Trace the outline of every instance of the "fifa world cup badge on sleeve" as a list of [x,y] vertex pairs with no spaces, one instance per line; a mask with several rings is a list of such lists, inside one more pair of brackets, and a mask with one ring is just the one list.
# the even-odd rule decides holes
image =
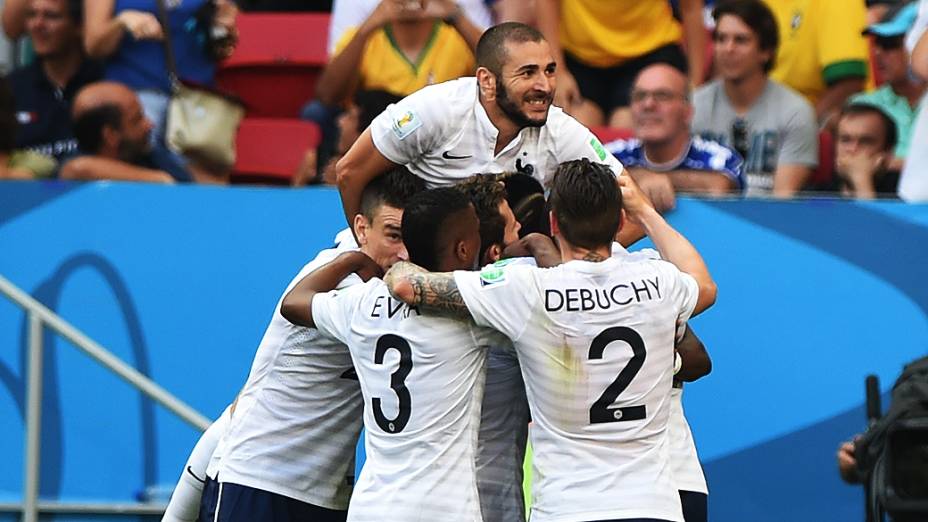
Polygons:
[[594,136],[592,136],[589,142],[589,144],[600,161],[605,161],[608,154],[607,152],[599,140]]
[[395,112],[391,111],[392,129],[398,139],[402,140],[412,133],[422,125],[421,119],[411,110],[406,110],[402,112]]
[[481,287],[485,287],[493,285],[499,286],[507,282],[504,268],[511,260],[506,259],[498,261],[483,268],[480,273],[480,279]]

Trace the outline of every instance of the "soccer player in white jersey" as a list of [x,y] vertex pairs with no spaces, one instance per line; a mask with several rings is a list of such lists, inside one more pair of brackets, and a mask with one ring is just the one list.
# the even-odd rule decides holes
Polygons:
[[700,255],[686,239],[670,227],[645,199],[627,175],[620,176],[628,219],[643,226],[665,260],[627,262],[610,256],[612,240],[620,225],[622,198],[610,168],[583,160],[561,164],[551,183],[551,225],[565,264],[547,269],[512,264],[478,272],[428,274],[407,263],[396,263],[384,278],[395,296],[426,311],[436,307],[501,331],[513,341],[520,358],[533,420],[530,436],[535,453],[536,478],[531,519],[536,522],[683,520],[680,500],[669,460],[668,421],[675,341],[689,317],[713,304],[716,288]]
[[[200,520],[240,521],[345,520],[352,484],[354,451],[361,425],[362,404],[358,382],[353,376],[351,361],[344,346],[322,337],[313,329],[295,326],[282,317],[279,303],[259,346],[248,378],[237,399],[235,409],[219,444],[222,455],[216,468],[218,483],[207,483],[200,509]],[[396,169],[366,187],[360,213],[353,221],[361,249],[384,269],[406,256],[400,229],[403,207],[410,196],[424,188],[423,182],[403,169]],[[335,258],[343,249],[324,250],[300,271],[287,290],[309,272]],[[336,282],[340,288],[362,282],[355,275]],[[189,507],[178,507],[170,513],[190,513]],[[204,469],[197,469],[194,475],[204,477]],[[182,489],[175,496],[187,498]],[[213,451],[197,449],[196,454]],[[208,459],[196,458],[202,465]]]
[[[307,277],[283,300],[284,316],[298,324],[313,325],[322,333],[348,345],[364,397],[364,415],[366,460],[351,500],[348,516],[349,521],[481,521],[474,465],[487,347],[506,341],[496,332],[447,318],[425,315],[391,297],[383,281],[374,279],[346,290],[322,294],[314,292],[358,266],[357,253],[349,253]],[[440,188],[418,194],[410,200],[404,212],[402,228],[409,256],[428,268],[441,270],[472,269],[477,265],[480,242],[478,218],[466,196],[452,188]]]
[[[528,407],[521,372],[511,343],[506,339],[503,345],[489,347],[485,388],[482,405],[476,460],[476,469],[481,511],[484,522],[505,522],[525,519],[524,494],[522,489],[524,460],[529,419]],[[501,258],[507,246],[519,242],[520,225],[508,203],[505,185],[495,176],[475,175],[454,187],[468,196],[474,206],[480,225],[480,266],[495,262]]]
[[[676,343],[675,349],[679,358],[675,360],[674,383],[672,389],[669,421],[670,453],[671,465],[680,495],[685,522],[706,522],[708,518],[708,489],[705,477],[698,455],[694,439],[683,409],[682,399],[684,382],[692,382],[709,374],[711,370],[711,361],[703,344],[688,325],[683,337]],[[628,260],[651,260],[660,259],[660,255],[651,249],[629,252],[616,243],[613,247],[613,257],[624,257]]]
[[622,173],[622,166],[588,129],[557,107],[551,107],[556,85],[555,72],[557,66],[548,44],[538,30],[524,24],[508,22],[489,28],[482,36],[476,48],[477,77],[468,77],[426,87],[391,106],[377,117],[335,167],[345,212],[349,220],[357,211],[361,190],[371,180],[397,165],[403,165],[433,186],[454,184],[476,173],[523,172],[547,185],[559,162],[582,158],[608,165],[617,173]]

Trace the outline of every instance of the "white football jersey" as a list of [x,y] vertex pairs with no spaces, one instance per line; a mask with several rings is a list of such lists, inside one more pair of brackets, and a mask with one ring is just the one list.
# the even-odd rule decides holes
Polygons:
[[378,278],[345,290],[316,295],[312,305],[313,317],[319,331],[348,345],[363,392],[366,460],[351,500],[348,515],[349,521],[481,520],[475,471],[475,455],[484,382],[487,348],[505,342],[497,332],[452,319],[425,316],[391,297],[385,284]]
[[[694,438],[684,413],[682,401],[683,387],[682,382],[673,388],[669,425],[669,434],[671,442],[671,463],[679,490],[709,494],[703,469],[699,460]],[[655,250],[646,248],[633,252],[628,251],[618,243],[613,243],[612,257],[619,257],[626,256],[626,260],[661,259],[660,254]],[[684,332],[678,328],[678,337]]]
[[695,279],[665,261],[613,258],[596,263],[575,260],[547,270],[502,262],[480,272],[455,272],[457,286],[477,324],[497,329],[513,341],[521,364],[533,421],[529,436],[534,449],[534,484],[531,520],[564,522],[629,518],[650,518],[683,521],[678,491],[669,460],[668,422],[676,329],[690,317],[699,294]]
[[494,153],[498,131],[489,119],[478,99],[478,86],[473,76],[426,87],[391,105],[373,120],[370,127],[374,145],[389,161],[406,166],[411,172],[424,179],[430,188],[454,184],[476,173],[520,172],[533,176],[546,187],[559,163],[584,158],[610,166],[617,176],[623,171],[622,165],[613,155],[608,153],[596,137],[584,126],[555,106],[550,107],[545,126],[524,128],[499,154]]
[[675,387],[672,391],[671,400],[671,409],[669,425],[671,444],[671,462],[677,484],[678,490],[708,494],[708,489],[703,469],[700,463],[694,439],[683,409],[682,399],[683,389]]
[[[361,427],[362,398],[349,353],[345,346],[319,334],[317,330],[292,324],[281,315],[279,300],[274,314],[256,353],[249,377],[240,393],[230,424],[220,444],[222,456],[218,466],[218,480],[268,491],[314,505],[337,510],[346,510],[352,489],[354,453]],[[283,296],[307,274],[334,259],[342,250],[330,249],[322,252],[301,270],[288,286]],[[362,282],[353,273],[339,284],[341,288]]]

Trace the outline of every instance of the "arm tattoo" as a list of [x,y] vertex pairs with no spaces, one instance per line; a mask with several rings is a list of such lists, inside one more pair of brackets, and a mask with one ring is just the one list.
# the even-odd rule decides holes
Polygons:
[[470,318],[470,314],[457,286],[452,273],[415,273],[407,276],[409,282],[414,290],[416,304],[424,311],[456,318]]

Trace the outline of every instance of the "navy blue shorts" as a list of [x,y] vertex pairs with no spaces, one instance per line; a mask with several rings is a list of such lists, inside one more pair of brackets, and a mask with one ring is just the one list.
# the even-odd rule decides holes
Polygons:
[[707,522],[708,518],[707,511],[707,495],[702,493],[680,490],[680,495],[685,522]]
[[212,519],[219,522],[346,522],[347,511],[333,510],[313,505],[281,495],[245,486],[224,482],[219,489],[216,518]]
[[219,484],[216,480],[211,478],[207,474],[202,493],[198,518],[198,522],[211,522],[214,520],[216,504],[218,499]]

